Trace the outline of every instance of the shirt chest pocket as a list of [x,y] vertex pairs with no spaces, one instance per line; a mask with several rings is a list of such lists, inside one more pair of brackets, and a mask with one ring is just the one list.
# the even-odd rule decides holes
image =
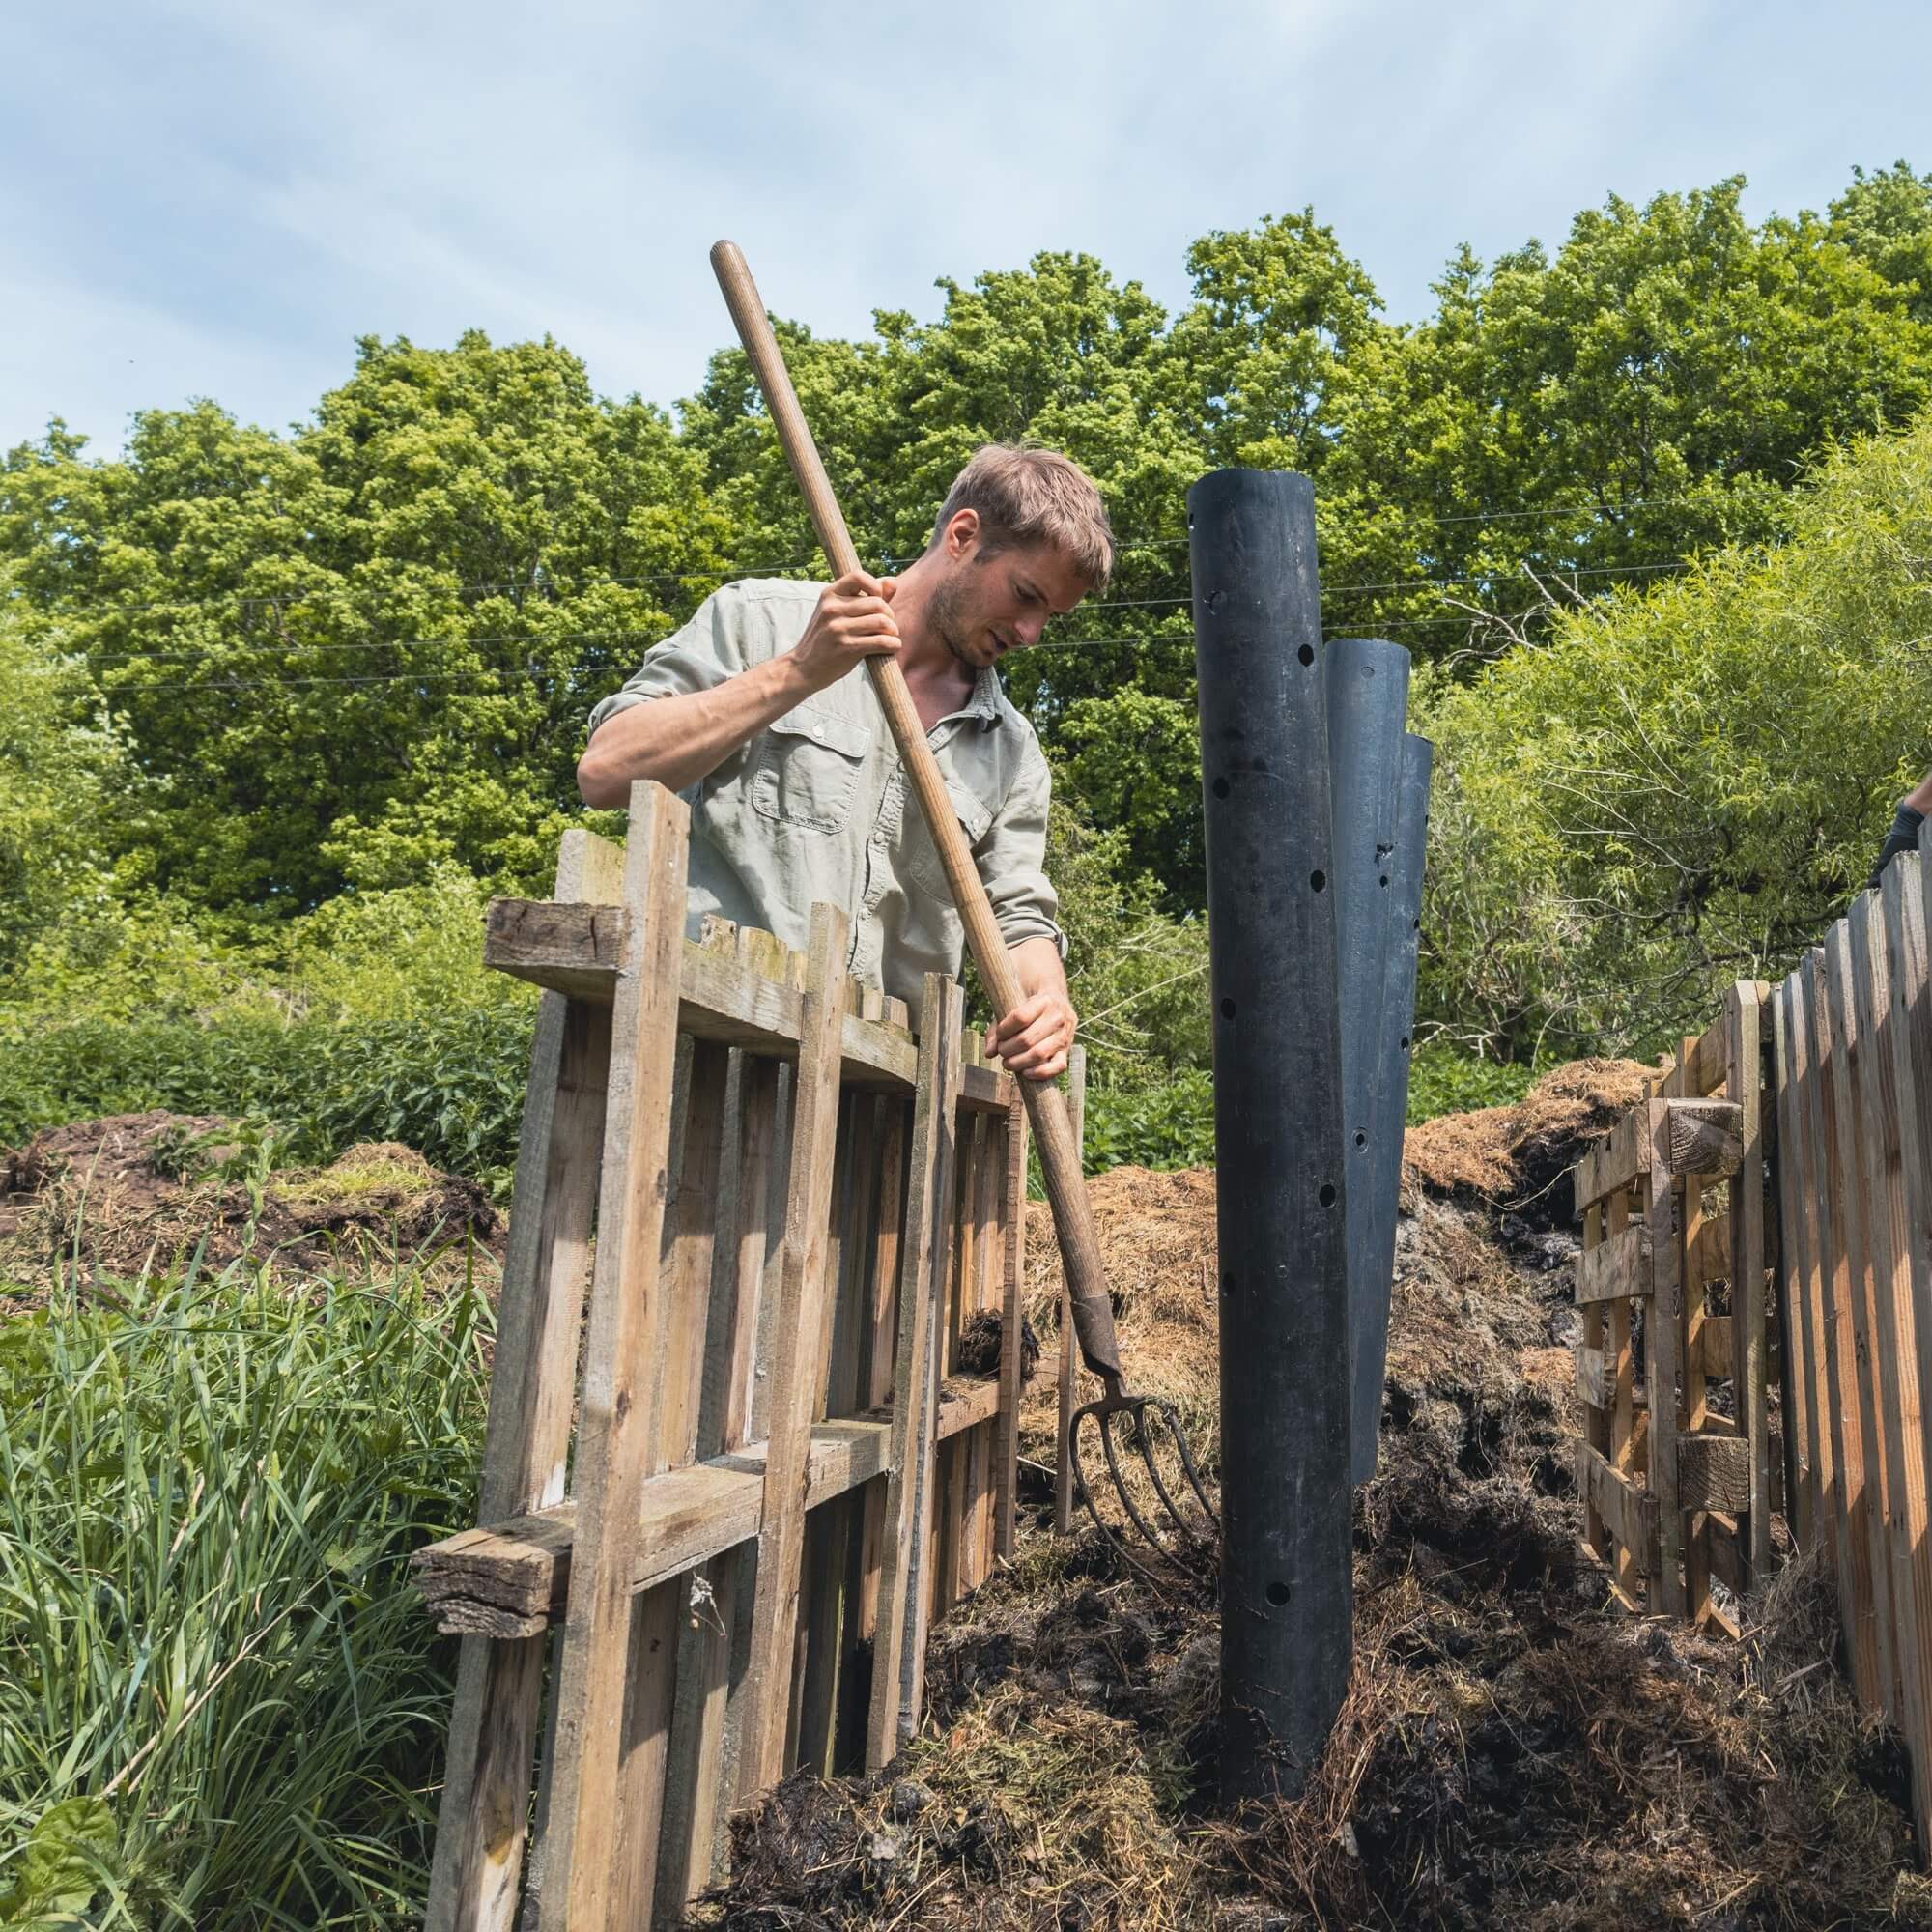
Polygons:
[[[903,835],[903,866],[908,878],[925,895],[951,902],[951,890],[939,853],[916,798],[908,785]],[[977,845],[991,824],[992,809],[954,779],[948,777],[945,783],[956,821],[970,852]]]
[[769,820],[814,831],[837,832],[850,824],[859,777],[872,738],[868,727],[828,711],[802,706],[769,725],[751,788],[753,810]]

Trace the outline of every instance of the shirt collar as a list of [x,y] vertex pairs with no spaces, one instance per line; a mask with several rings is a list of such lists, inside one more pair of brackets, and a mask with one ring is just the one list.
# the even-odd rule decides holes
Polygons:
[[990,665],[980,668],[972,697],[964,709],[964,714],[978,719],[983,728],[992,728],[1000,723],[1000,709],[1004,695],[1002,683],[995,669]]

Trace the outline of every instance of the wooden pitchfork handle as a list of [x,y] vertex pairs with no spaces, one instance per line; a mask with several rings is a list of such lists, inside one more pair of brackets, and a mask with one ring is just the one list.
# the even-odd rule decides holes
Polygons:
[[[1020,1005],[1022,990],[903,675],[893,658],[872,655],[865,664],[940,856],[975,963],[996,1010],[1003,1016]],[[1058,1084],[1017,1077],[1036,1138],[1071,1299],[1075,1330],[1087,1367],[1117,1392],[1122,1378],[1111,1303],[1069,1110]],[[797,399],[782,355],[741,249],[722,240],[711,250],[712,265],[835,578],[863,568]]]

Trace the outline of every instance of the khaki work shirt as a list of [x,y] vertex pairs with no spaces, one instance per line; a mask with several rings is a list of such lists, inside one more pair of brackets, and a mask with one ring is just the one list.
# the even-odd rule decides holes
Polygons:
[[[909,784],[868,673],[860,668],[813,696],[748,741],[683,795],[693,810],[687,919],[694,937],[705,913],[771,931],[796,951],[807,947],[810,909],[816,900],[842,905],[853,918],[847,971],[918,1008],[925,973],[959,973],[965,937],[936,849]],[[1007,944],[1045,935],[1065,950],[1055,892],[1042,869],[1051,776],[1034,731],[987,668],[965,708],[941,720],[927,735]],[[712,687],[797,644],[817,603],[820,584],[775,580],[735,582],[710,596],[684,627],[648,652],[641,669],[591,712],[591,734],[621,708]]]

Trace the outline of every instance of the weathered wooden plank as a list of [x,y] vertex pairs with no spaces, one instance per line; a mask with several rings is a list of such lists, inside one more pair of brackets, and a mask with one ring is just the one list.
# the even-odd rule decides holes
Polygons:
[[1652,1152],[1645,1218],[1651,1233],[1652,1301],[1646,1330],[1649,1357],[1650,1487],[1657,1499],[1656,1606],[1680,1619],[1688,1615],[1689,1602],[1683,1568],[1684,1514],[1679,1482],[1678,1446],[1685,1426],[1682,1339],[1684,1331],[1684,1294],[1675,1227],[1674,1178],[1665,1162],[1669,1110],[1685,1102],[1654,1099],[1646,1104],[1650,1120],[1648,1139]]
[[1715,1378],[1729,1378],[1733,1372],[1734,1319],[1730,1316],[1707,1315],[1700,1332],[1700,1363],[1703,1375]]
[[625,1690],[640,1503],[653,1438],[652,1383],[663,1308],[659,1265],[668,1174],[669,1117],[678,1023],[677,962],[682,940],[689,810],[663,787],[641,782],[632,788],[624,883],[632,928],[613,1004],[611,1071],[590,1312],[574,1476],[578,1515],[570,1595],[556,1690],[555,1747],[543,1862],[545,1909],[580,1925],[603,1924],[616,1908],[618,1787],[626,1745]]
[[1002,1333],[996,1492],[995,1553],[1003,1561],[1012,1560],[1016,1541],[1017,1448],[1021,1394],[1027,1152],[1024,1102],[1016,1101],[1009,1116],[1006,1169],[1002,1182],[1001,1290]]
[[1707,1216],[1700,1220],[1687,1259],[1687,1275],[1706,1284],[1730,1278],[1732,1255],[1732,1216],[1727,1212],[1724,1216]]
[[[1901,1377],[1900,1409],[1908,1531],[1913,1539],[1913,1575],[1920,1614],[1915,1669],[1922,1706],[1932,1713],[1932,1538],[1926,1527],[1928,1465],[1932,1465],[1932,1414],[1928,1414],[1927,1392],[1932,1389],[1932,974],[1929,970],[1924,889],[1931,867],[1921,852],[1895,858],[1882,879],[1880,917],[1884,931],[1889,1089],[1879,1089],[1898,1132],[1899,1166],[1894,1181],[1887,1151],[1888,1184],[1900,1198],[1887,1205],[1903,1267],[1892,1279],[1902,1352],[1910,1355],[1909,1389]],[[1914,1787],[1922,1843],[1932,1842],[1932,1746],[1914,1747]]]
[[1794,1477],[1789,1513],[1794,1537],[1801,1550],[1832,1544],[1822,1498],[1823,1469],[1817,1441],[1821,1417],[1816,1399],[1819,1376],[1810,1306],[1811,1268],[1803,1203],[1811,1179],[1799,1094],[1798,1032],[1803,1018],[1794,1014],[1796,982],[1793,975],[1775,987],[1772,1003],[1776,1120],[1776,1188],[1779,1213],[1778,1301],[1784,1393]]
[[1646,1222],[1634,1222],[1577,1256],[1575,1295],[1578,1306],[1652,1294],[1654,1277],[1653,1230]]
[[1727,1099],[1685,1099],[1665,1101],[1665,1114],[1659,1141],[1662,1167],[1675,1178],[1699,1177],[1707,1180],[1734,1175],[1743,1160],[1742,1112],[1737,1103]]
[[[1603,1446],[1593,1440],[1593,1432],[1600,1427],[1607,1431],[1606,1411],[1613,1398],[1613,1378],[1608,1368],[1605,1351],[1601,1346],[1579,1343],[1576,1350],[1578,1395],[1588,1410],[1595,1411],[1585,1416],[1585,1435],[1601,1452]],[[1586,1533],[1586,1541],[1593,1544],[1598,1540]]]
[[1732,1315],[1723,1337],[1725,1365],[1712,1373],[1731,1375],[1736,1384],[1735,1405],[1751,1458],[1751,1494],[1740,1550],[1752,1578],[1769,1576],[1772,1554],[1771,1529],[1773,1482],[1768,1390],[1770,1368],[1766,1320],[1765,1162],[1765,1117],[1762,1090],[1767,985],[1757,981],[1737,981],[1729,991],[1723,1022],[1727,1046],[1726,1094],[1740,1108],[1743,1156],[1730,1184],[1728,1215],[1709,1225],[1724,1234],[1721,1256],[1701,1255],[1707,1281],[1720,1273],[1730,1282]]
[[[1693,1264],[1704,1224],[1704,1179],[1696,1173],[1673,1181],[1678,1262],[1682,1295],[1682,1327],[1679,1339],[1681,1371],[1680,1425],[1690,1437],[1706,1428],[1710,1418],[1702,1358],[1703,1324],[1707,1315],[1705,1286]],[[1680,1507],[1683,1512],[1684,1556],[1687,1612],[1692,1624],[1708,1624],[1713,1607],[1709,1555],[1710,1526],[1708,1512],[1696,1505],[1683,1488],[1686,1466],[1680,1452]],[[1679,1094],[1689,1096],[1697,1092],[1692,1069],[1699,1040],[1688,1036],[1681,1038],[1677,1061]],[[1663,1140],[1666,1164],[1673,1163],[1679,1137],[1676,1130],[1678,1101],[1673,1103]]]
[[1858,1173],[1862,1184],[1872,1306],[1872,1367],[1879,1407],[1879,1440],[1885,1463],[1886,1525],[1896,1628],[1893,1648],[1900,1685],[1900,1719],[1916,1767],[1915,1793],[1921,1825],[1932,1813],[1925,1773],[1932,1773],[1932,1550],[1928,1550],[1925,1449],[1903,1151],[1902,1108],[1890,1034],[1905,1021],[1892,999],[1882,898],[1867,891],[1850,908],[1843,976],[1852,1001],[1847,1030],[1852,1050]]
[[1690,1097],[1719,1094],[1735,1099],[1726,1090],[1730,1061],[1729,1030],[1724,1016],[1719,1016],[1693,1041],[1688,1042],[1684,1058],[1684,1094]]
[[739,1769],[742,1791],[762,1789],[783,1776],[789,1665],[796,1632],[811,1418],[819,1384],[817,1350],[795,1340],[819,1335],[827,1285],[827,1251],[839,1093],[840,1003],[848,922],[838,908],[819,905],[813,911],[799,1060],[792,1095],[792,1142],[777,1333],[795,1344],[781,1347],[772,1367],[771,1411]]
[[629,914],[623,906],[583,902],[495,898],[485,911],[484,966],[580,1000],[609,1005],[628,941]]
[[1678,1496],[1686,1512],[1718,1510],[1732,1514],[1748,1508],[1750,1492],[1748,1445],[1740,1435],[1686,1435],[1678,1440]]
[[[1647,1413],[1639,1417],[1635,1405],[1633,1301],[1618,1297],[1604,1305],[1609,1370],[1613,1379],[1608,1431],[1610,1467],[1627,1482],[1635,1482],[1647,1471]],[[1619,1544],[1613,1553],[1612,1575],[1620,1600],[1634,1605],[1647,1588],[1646,1580],[1654,1567],[1650,1552]],[[1631,1194],[1618,1188],[1599,1204],[1605,1236],[1619,1236],[1629,1224]],[[1639,1420],[1646,1433],[1639,1436]]]
[[1647,1175],[1652,1164],[1650,1140],[1652,1116],[1647,1102],[1632,1109],[1577,1161],[1572,1171],[1573,1192],[1577,1215],[1590,1203],[1631,1186],[1639,1177]]
[[1652,1494],[1621,1475],[1588,1443],[1578,1442],[1577,1481],[1579,1492],[1587,1496],[1619,1545],[1633,1552],[1639,1569],[1653,1577],[1657,1571],[1657,1502]]
[[[1614,1400],[1614,1375],[1605,1351],[1605,1303],[1584,1303],[1579,1312],[1579,1333],[1577,1353],[1578,1395],[1583,1406],[1582,1439],[1597,1452],[1608,1458],[1611,1448],[1609,1410]],[[1579,1489],[1584,1511],[1583,1543],[1601,1561],[1609,1562],[1613,1554],[1603,1520],[1586,1494]],[[1587,1205],[1583,1213],[1582,1250],[1587,1253],[1599,1246],[1603,1239],[1604,1205],[1598,1201]]]
[[1856,1382],[1857,1419],[1866,1483],[1866,1524],[1871,1546],[1872,1613],[1886,1712],[1898,1723],[1903,1718],[1895,1638],[1902,1622],[1891,1560],[1889,1479],[1882,1417],[1885,1401],[1878,1359],[1870,1222],[1863,1177],[1864,1151],[1861,1143],[1861,1052],[1850,981],[1850,922],[1841,919],[1829,930],[1818,979],[1832,1039],[1832,1083],[1825,1096],[1826,1122],[1835,1159],[1832,1172],[1839,1212],[1835,1218],[1844,1263]]
[[1875,1594],[1874,1559],[1879,1544],[1871,1520],[1873,1501],[1863,1447],[1864,1425],[1855,1336],[1854,1289],[1846,1225],[1849,1207],[1835,1139],[1835,1049],[1822,948],[1811,950],[1800,967],[1812,1058],[1807,1091],[1815,1171],[1822,1183],[1807,1204],[1818,1213],[1818,1246],[1825,1295],[1824,1331],[1830,1410],[1837,1481],[1840,1544],[1839,1586],[1841,1618],[1852,1659],[1855,1689],[1869,1710],[1885,1709],[1890,1673],[1887,1658],[1882,1663]]
[[874,1772],[894,1756],[917,1723],[923,1694],[923,1567],[934,1483],[934,1434],[927,1418],[943,1308],[945,1257],[951,1245],[947,1213],[952,1193],[962,1000],[956,984],[928,975],[922,1008],[920,1079],[913,1126],[898,1288],[892,1448],[866,1763]]
[[[512,1516],[560,1499],[567,1456],[610,1051],[610,1015],[553,991],[539,1003],[513,1189],[514,1212],[504,1264],[478,1506],[488,1516]],[[543,1641],[471,1635],[461,1646],[426,1922],[429,1932],[507,1932],[516,1918],[542,1688]],[[614,902],[623,891],[622,849],[575,828],[562,840],[555,889],[558,898]]]
[[[1070,1534],[1074,1486],[1070,1448],[1071,1420],[1076,1408],[1076,1342],[1072,1326],[1070,1293],[1063,1278],[1059,1314],[1058,1408],[1055,1487],[1055,1526],[1057,1534]],[[1070,1052],[1066,1080],[1067,1104],[1076,1144],[1084,1149],[1084,1107],[1086,1054],[1084,1047],[1076,1044]]]

